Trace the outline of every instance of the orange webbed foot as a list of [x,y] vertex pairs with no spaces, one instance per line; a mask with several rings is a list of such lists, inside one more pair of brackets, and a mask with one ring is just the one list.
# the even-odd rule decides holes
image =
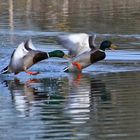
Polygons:
[[30,75],[35,75],[39,74],[39,72],[35,72],[27,71],[26,73]]
[[79,71],[83,70],[82,69],[82,67],[80,63],[78,62],[72,62],[73,65],[76,66]]

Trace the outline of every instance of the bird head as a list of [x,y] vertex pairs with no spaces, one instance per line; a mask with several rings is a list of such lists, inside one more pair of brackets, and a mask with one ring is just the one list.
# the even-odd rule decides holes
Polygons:
[[60,50],[54,50],[56,51],[49,52],[49,56],[52,57],[67,58],[69,58],[69,56],[62,51]]
[[108,48],[109,49],[113,49],[113,50],[117,48],[118,47],[114,45],[111,41],[107,40],[106,40],[102,42],[100,46],[100,49],[104,51],[106,51],[104,50]]

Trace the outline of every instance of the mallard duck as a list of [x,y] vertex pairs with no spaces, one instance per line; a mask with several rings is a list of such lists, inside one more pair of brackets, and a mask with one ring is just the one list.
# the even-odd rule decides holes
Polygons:
[[64,68],[64,71],[67,72],[75,72],[73,71],[81,72],[82,70],[83,69],[87,67],[92,64],[104,59],[105,59],[106,55],[105,53],[105,49],[109,48],[112,49],[116,49],[116,46],[114,44],[113,45],[111,41],[106,40],[102,42],[99,49],[95,49],[90,51],[87,51],[81,54],[76,57],[72,58],[72,59],[68,67]]
[[58,42],[65,48],[69,50],[69,54],[71,57],[75,57],[81,54],[86,51],[89,51],[94,49],[96,45],[95,42],[96,35],[92,36],[93,35],[89,35],[85,33],[74,33],[72,34],[60,35],[56,36],[58,37]]
[[33,72],[27,71],[28,67],[29,69],[30,67],[38,62],[39,62],[50,57],[57,57],[64,58],[62,57],[66,58],[65,57],[67,58],[67,56],[64,52],[60,50],[56,50],[51,52],[44,52],[36,49],[32,43],[32,41],[30,40],[24,43],[23,41],[15,50],[14,50],[11,56],[10,62],[8,66],[4,68],[1,72],[3,74],[7,73],[11,73],[18,74],[20,72],[24,71],[29,74],[31,75],[35,75],[39,73],[37,72]]

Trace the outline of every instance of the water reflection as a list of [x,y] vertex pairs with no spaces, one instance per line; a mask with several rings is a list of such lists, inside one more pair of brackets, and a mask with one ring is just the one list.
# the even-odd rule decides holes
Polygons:
[[[32,12],[30,14],[34,17],[32,18],[34,22],[34,23],[44,30],[57,30],[74,31],[76,30],[82,32],[90,32],[92,31],[100,33],[112,33],[112,29],[113,29],[115,34],[119,29],[119,33],[123,31],[128,32],[137,31],[138,29],[139,17],[138,19],[139,13],[139,1],[137,0],[133,1],[129,0],[120,1],[116,1],[108,0],[108,2],[107,3],[103,1],[98,2],[95,0],[87,0],[86,2],[83,0],[77,0],[79,1],[71,0],[72,1],[66,0],[62,0],[58,2],[56,0],[52,1],[48,1],[44,0],[41,2],[34,0],[34,2],[32,2],[32,6],[31,8]],[[133,23],[137,28],[131,26],[133,21]],[[38,18],[38,20],[35,19]],[[17,5],[20,6],[22,5]],[[47,22],[47,27],[46,25]]]
[[98,126],[92,126],[91,128],[91,124],[98,121],[100,109],[97,107],[103,102],[110,102],[111,98],[110,97],[110,90],[106,88],[106,83],[101,80],[101,78],[99,78],[93,75],[89,75],[85,74],[86,75],[73,75],[72,80],[70,80],[69,87],[70,87],[69,92],[69,96],[67,97],[65,109],[65,113],[71,118],[70,123],[75,126],[75,134],[79,139],[83,139],[87,138],[91,139],[90,132],[95,133],[98,128]]
[[[1,112],[3,114],[4,118],[0,120],[4,124],[9,122],[9,125],[5,125],[5,127],[1,127],[2,130],[11,130],[12,125],[15,121],[23,125],[17,125],[12,131],[15,139],[20,138],[25,138],[44,139],[48,138],[64,139],[68,138],[75,139],[83,139],[87,138],[89,139],[93,138],[98,140],[99,139],[110,138],[108,139],[117,138],[119,139],[128,138],[128,136],[133,136],[132,130],[135,130],[134,134],[138,136],[139,124],[139,97],[139,72],[127,72],[123,73],[119,73],[99,74],[100,75],[92,74],[69,74],[64,76],[56,77],[47,77],[41,78],[29,79],[23,82],[22,78],[17,79],[7,79],[3,78],[1,82],[4,87],[8,87],[7,92],[10,91],[10,97],[7,101],[7,105],[5,107],[5,111],[7,106],[12,106],[11,111]],[[1,93],[0,97],[4,95]],[[10,118],[14,115],[14,117]],[[11,100],[12,102],[8,101]]]
[[21,3],[17,0],[13,1],[14,0],[9,0],[9,4],[0,0],[1,5],[0,7],[1,19],[1,23],[2,27],[8,26],[4,24],[5,20],[8,24],[7,14],[8,15],[7,11],[9,10],[10,23],[9,27],[16,27],[16,29],[24,30],[28,30],[32,29],[34,30],[49,31],[59,31],[82,32],[92,32],[101,33],[130,34],[139,34],[139,14],[140,4],[139,0],[134,0],[133,2],[130,0],[116,1],[108,0],[108,2],[92,0],[87,0],[86,2],[83,0],[60,0],[59,2],[56,0],[52,1],[44,0],[40,1],[36,0],[21,0]]
[[[40,43],[45,44],[45,47],[54,47],[52,46],[57,43],[53,36],[66,32],[84,32],[93,34],[96,33],[97,35],[97,43],[98,43],[105,39],[110,39],[116,44],[121,47],[118,49],[139,49],[139,43],[140,45],[139,38],[139,11],[140,7],[139,0],[134,0],[133,2],[130,0],[117,1],[109,0],[107,3],[103,1],[91,0],[84,1],[78,0],[79,1],[71,0],[60,0],[59,2],[56,0],[52,1],[44,0],[40,1],[36,0],[21,0],[21,3],[17,0],[13,1],[14,0],[9,0],[8,3],[0,0],[1,5],[0,6],[0,28],[1,32],[0,41],[7,45],[12,44],[18,44],[22,41],[28,38],[34,38],[36,42]],[[51,42],[53,44],[50,46]]]
[[[107,91],[105,83],[101,80],[96,78],[85,75],[77,74],[75,79],[75,74],[72,78],[72,80],[70,80],[69,85],[70,89],[69,90],[69,94],[67,103],[66,107],[68,110],[69,114],[70,114],[75,118],[76,113],[79,117],[79,114],[84,114],[84,112],[86,113],[87,117],[85,116],[83,116],[83,119],[89,119],[88,117],[90,110],[91,107],[95,112],[96,104],[97,106],[99,102],[110,100],[110,96],[109,91]],[[75,122],[73,120],[73,123],[78,123],[78,122],[77,118]],[[81,118],[80,119],[81,121]]]
[[137,82],[139,81],[137,76],[139,75],[139,71],[138,73],[129,72],[131,73],[119,73],[115,75],[109,74],[107,79],[105,80],[108,88],[110,89],[111,100],[106,102],[100,102],[97,107],[98,111],[96,115],[95,116],[94,111],[91,111],[90,118],[90,123],[92,127],[90,128],[94,128],[95,131],[91,131],[91,135],[96,139],[119,139],[121,140],[126,139],[130,139],[135,138],[139,137],[138,130],[139,132],[139,119],[136,118],[139,116],[139,111],[136,110],[139,108],[139,96],[138,92],[140,88],[139,87]]
[[[28,111],[28,116],[30,112],[30,107],[35,103],[33,102],[37,102],[42,100],[46,100],[48,103],[49,105],[51,102],[51,98],[59,97],[59,92],[60,88],[59,85],[60,85],[56,79],[50,79],[52,78],[44,79],[30,79],[25,82],[26,83],[20,82],[20,80],[16,78],[13,80],[5,80],[2,82],[8,89],[10,91],[11,97],[12,100],[15,105],[16,109],[20,111],[22,114],[26,116]],[[60,99],[62,98],[57,98]]]
[[[95,115],[98,111],[97,106],[102,100],[104,101],[109,100],[109,93],[106,89],[105,83],[101,80],[97,78],[92,77],[87,74],[70,74],[69,77],[57,78],[32,79],[27,80],[25,83],[20,81],[20,79],[6,80],[2,82],[5,87],[8,87],[9,92],[10,91],[12,103],[18,112],[16,116],[24,119],[26,117],[32,122],[35,118],[35,120],[39,120],[38,124],[41,128],[41,132],[42,138],[51,138],[59,135],[59,137],[63,135],[63,137],[82,138],[87,137],[88,133],[88,130],[81,129],[81,125],[86,125],[90,118],[90,114],[91,110]],[[34,132],[39,130],[33,129],[35,128],[30,128]],[[23,133],[27,133],[25,129]]]

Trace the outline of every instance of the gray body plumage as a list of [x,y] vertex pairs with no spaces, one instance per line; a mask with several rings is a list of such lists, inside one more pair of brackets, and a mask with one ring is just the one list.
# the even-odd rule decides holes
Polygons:
[[87,51],[81,54],[76,57],[73,58],[69,64],[70,65],[63,70],[65,71],[74,72],[79,71],[76,66],[73,65],[72,62],[76,62],[80,63],[81,67],[81,70],[87,67],[92,64],[104,59],[105,57],[105,52],[97,49],[95,50]]

